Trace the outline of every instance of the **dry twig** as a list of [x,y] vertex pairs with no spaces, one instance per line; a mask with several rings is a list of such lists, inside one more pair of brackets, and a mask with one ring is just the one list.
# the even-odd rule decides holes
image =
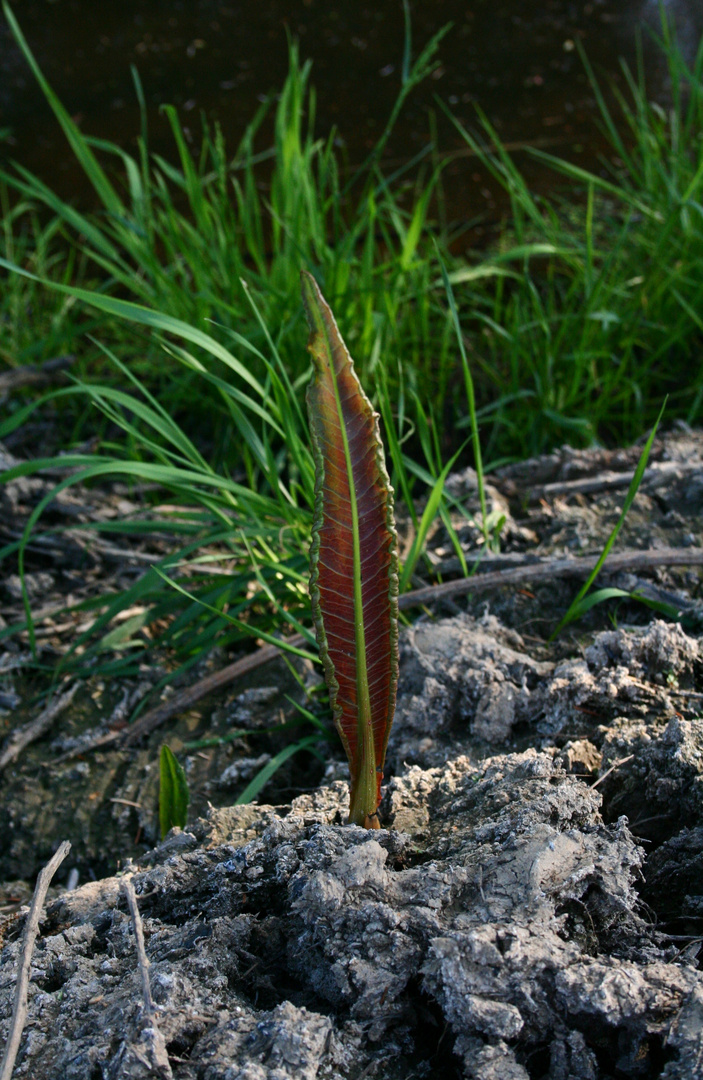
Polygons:
[[49,862],[39,874],[25,927],[9,1033],[0,1071],[0,1080],[10,1080],[19,1047],[27,1013],[27,995],[32,954],[39,927],[42,910],[48,889],[56,871],[68,854],[71,848],[70,841],[63,841]]
[[[477,592],[510,584],[520,584],[526,581],[550,580],[556,577],[587,577],[600,557],[600,555],[576,558],[548,559],[501,571],[497,571],[430,586],[407,593],[399,598],[399,606],[403,608],[431,602],[445,597]],[[612,573],[624,570],[634,570],[649,569],[660,566],[686,566],[703,565],[703,549],[697,548],[676,549],[665,548],[640,551],[632,550],[610,555],[600,573]]]
[[62,694],[53,698],[45,709],[30,723],[13,731],[6,741],[0,756],[0,772],[4,771],[7,765],[15,761],[24,748],[44,735],[49,729],[55,718],[69,705],[78,689],[80,682],[75,682]]
[[611,767],[607,769],[591,786],[593,789],[597,787],[610,775],[620,767],[633,759],[635,755],[631,754],[623,758],[616,760]]
[[[254,653],[245,656],[222,669],[211,674],[141,716],[125,731],[114,733],[115,740],[123,737],[124,743],[128,745],[149,733],[176,713],[185,711],[203,697],[229,684],[250,671],[280,656],[279,648],[272,645],[266,645],[261,647]],[[294,647],[299,647],[305,643],[301,633],[286,639],[286,643]]]
[[[549,499],[558,496],[568,496],[576,494],[594,494],[629,486],[635,474],[635,469],[624,471],[614,471],[606,470],[594,476],[582,477],[573,480],[557,481],[531,486],[529,490],[529,502],[536,502],[543,498]],[[644,474],[642,485],[643,490],[651,491],[682,476],[700,469],[700,463],[696,461],[688,463],[676,462],[654,462],[649,465]]]
[[4,396],[8,393],[25,386],[33,386],[37,387],[49,384],[62,378],[66,369],[75,361],[75,355],[64,355],[49,359],[39,367],[29,365],[12,368],[0,373],[0,395]]
[[164,1038],[157,1024],[155,1004],[151,992],[149,973],[150,964],[146,953],[143,926],[136,895],[131,879],[127,879],[122,882],[122,890],[127,900],[134,932],[138,963],[142,985],[143,1012],[138,1043],[126,1048],[126,1056],[133,1055],[150,1068],[150,1074],[157,1075],[167,1080],[173,1077]]
[[139,910],[135,891],[131,879],[122,881],[122,890],[127,900],[134,931],[137,955],[142,984],[143,1007],[145,1016],[152,1017],[155,1011],[155,1007],[151,993],[149,974],[150,963],[146,954],[142,919]]
[[[586,577],[592,570],[600,555],[577,558],[535,560],[533,556],[528,556],[529,562],[504,570],[494,571],[410,591],[399,597],[399,606],[401,610],[468,593],[477,593],[496,588],[531,581],[551,580],[557,577]],[[213,673],[145,713],[126,730],[103,735],[91,746],[82,748],[81,753],[120,741],[128,745],[144,737],[174,715],[185,711],[207,695],[230,684],[240,677],[277,657],[281,651],[275,646],[266,644],[256,651]],[[667,565],[703,565],[703,548],[661,549],[626,551],[610,556],[602,572],[643,569]],[[301,634],[285,640],[296,648],[305,642]]]

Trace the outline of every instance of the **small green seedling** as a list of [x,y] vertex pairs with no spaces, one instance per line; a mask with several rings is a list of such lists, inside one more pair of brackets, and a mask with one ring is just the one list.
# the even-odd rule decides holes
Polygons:
[[316,636],[335,722],[349,761],[351,781],[349,822],[368,828],[379,828],[378,810],[387,743],[394,714],[398,675],[398,570],[397,539],[393,515],[393,492],[387,473],[377,414],[363,391],[331,311],[311,274],[302,272],[303,299],[310,329],[308,348],[314,361],[314,374],[306,394],[315,463],[315,501],[310,558],[311,566],[310,589]]
[[168,746],[164,744],[161,749],[160,762],[159,820],[162,840],[173,826],[182,828],[186,825],[189,800],[189,791],[187,779],[184,770]]

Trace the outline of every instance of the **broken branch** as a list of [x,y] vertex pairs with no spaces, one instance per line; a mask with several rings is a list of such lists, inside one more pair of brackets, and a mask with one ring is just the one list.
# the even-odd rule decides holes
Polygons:
[[10,1080],[19,1048],[21,1037],[26,1020],[27,1010],[27,996],[32,954],[39,928],[39,923],[47,892],[55,873],[70,851],[71,845],[69,841],[64,841],[44,868],[39,874],[25,927],[8,1040],[0,1069],[0,1080]]
[[[478,573],[471,577],[425,587],[408,592],[399,597],[398,603],[401,610],[468,593],[476,593],[508,585],[570,576],[585,577],[591,572],[599,556],[534,561],[534,556],[527,556],[525,564],[504,570]],[[150,733],[175,714],[185,711],[207,695],[230,684],[243,675],[276,658],[281,652],[275,645],[264,645],[256,651],[213,673],[142,715],[127,730],[104,735],[91,747],[83,747],[81,753],[118,741],[130,745]],[[665,549],[627,551],[609,556],[605,569],[610,573],[625,570],[639,570],[662,566],[686,566],[703,565],[703,549],[694,548],[680,549]],[[285,640],[287,644],[296,647],[304,643],[302,635],[295,635]]]
[[44,735],[49,729],[55,718],[69,705],[78,689],[80,682],[75,682],[62,694],[52,699],[46,708],[30,723],[12,732],[6,741],[0,756],[0,772],[4,771],[7,765],[15,761],[24,748]]

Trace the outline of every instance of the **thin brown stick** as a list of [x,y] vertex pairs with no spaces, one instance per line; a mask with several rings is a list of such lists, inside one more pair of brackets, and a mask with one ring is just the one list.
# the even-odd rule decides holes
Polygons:
[[21,1038],[27,1016],[27,996],[32,954],[39,927],[39,923],[47,892],[56,871],[68,854],[71,848],[70,841],[64,841],[41,872],[38,877],[25,928],[9,1033],[0,1071],[0,1080],[10,1080],[19,1048]]
[[151,992],[149,972],[150,965],[145,948],[143,925],[135,891],[131,879],[127,879],[122,882],[122,890],[127,900],[134,933],[138,965],[141,979],[143,1005],[141,1019],[139,1026],[141,1032],[138,1046],[132,1047],[132,1052],[138,1054],[139,1060],[144,1061],[144,1050],[146,1051],[148,1064],[152,1067],[149,1075],[158,1075],[164,1080],[172,1080],[172,1072],[164,1037],[157,1024],[157,1011]]
[[150,963],[146,954],[142,919],[139,910],[136,894],[131,879],[122,881],[122,890],[127,900],[134,931],[137,956],[142,985],[143,1008],[145,1016],[152,1018],[155,1012],[155,1007],[151,992],[149,974]]
[[54,720],[70,703],[78,690],[80,683],[75,681],[63,694],[53,698],[45,709],[30,723],[13,731],[6,741],[0,756],[0,772],[17,759],[22,750],[31,743],[42,737],[49,729]]
[[592,788],[596,788],[611,774],[618,768],[632,760],[635,757],[634,753],[623,758],[616,760],[611,767],[591,785]]
[[[229,684],[250,671],[280,656],[281,649],[272,645],[266,645],[259,648],[256,652],[245,656],[222,669],[209,675],[138,718],[125,732],[115,733],[115,738],[124,737],[124,742],[128,745],[150,732],[176,713],[184,712],[203,697]],[[297,634],[285,640],[287,644],[297,648],[304,643],[303,635]]]
[[[467,593],[477,593],[502,586],[569,576],[586,577],[592,570],[600,555],[586,557],[533,561],[505,570],[479,573],[469,578],[464,578],[411,591],[399,597],[400,610]],[[256,651],[213,673],[139,717],[126,731],[112,733],[101,737],[96,746],[103,746],[119,740],[129,745],[148,734],[175,714],[186,711],[205,696],[231,683],[240,677],[277,657],[281,651],[274,645],[265,645]],[[643,569],[666,565],[703,565],[703,549],[689,548],[685,549],[657,549],[642,551],[627,551],[610,556],[602,572]],[[297,647],[305,642],[301,634],[287,639],[287,644]]]
[[[555,577],[587,577],[598,561],[599,555],[576,558],[552,559],[532,563],[502,571],[497,571],[430,586],[407,593],[399,598],[399,605],[401,609],[467,593],[474,593],[511,584],[520,584],[528,580],[532,581],[549,580]],[[672,549],[666,548],[641,551],[627,551],[609,556],[601,573],[652,568],[659,566],[686,566],[703,565],[703,548]]]
[[29,365],[16,367],[0,373],[0,396],[25,386],[42,386],[61,379],[65,371],[75,360],[75,355],[65,355],[49,359],[39,367]]
[[[556,481],[530,487],[528,493],[530,503],[544,498],[548,499],[557,496],[567,496],[575,494],[594,494],[605,491],[626,487],[630,484],[635,474],[634,470],[616,471],[607,470],[595,476],[583,477],[566,481]],[[696,462],[686,463],[678,462],[654,462],[646,469],[642,481],[642,489],[650,491],[678,477],[700,469],[700,463]]]

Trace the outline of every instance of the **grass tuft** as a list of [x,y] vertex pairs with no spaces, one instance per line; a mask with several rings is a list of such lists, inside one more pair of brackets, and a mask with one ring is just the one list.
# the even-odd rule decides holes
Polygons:
[[[135,676],[146,652],[168,654],[169,666],[156,695],[216,646],[237,650],[309,624],[306,564],[314,480],[302,395],[310,373],[299,294],[301,266],[319,279],[381,416],[394,486],[407,523],[403,589],[423,567],[423,551],[435,520],[442,520],[466,574],[470,563],[452,527],[444,481],[469,442],[479,479],[484,544],[496,546],[501,526],[485,513],[484,476],[498,462],[533,455],[563,443],[632,442],[652,426],[668,393],[668,417],[699,421],[703,402],[703,137],[703,46],[689,68],[664,23],[660,45],[668,62],[672,97],[666,108],[649,101],[642,65],[627,80],[614,115],[586,62],[615,159],[595,173],[542,153],[566,190],[541,197],[534,195],[485,116],[476,133],[454,124],[480,162],[504,188],[511,210],[491,249],[461,255],[432,218],[441,193],[441,167],[431,149],[389,176],[382,169],[382,150],[408,94],[433,69],[441,35],[434,37],[413,62],[408,20],[398,101],[368,161],[351,174],[336,147],[335,132],[317,135],[311,69],[291,41],[288,76],[279,96],[263,103],[231,153],[217,127],[204,126],[199,148],[191,147],[175,109],[166,110],[173,140],[173,161],[150,152],[145,115],[136,154],[80,131],[40,72],[9,5],[3,5],[8,23],[94,193],[96,212],[74,207],[19,164],[0,172],[1,248],[0,359],[8,365],[35,363],[70,349],[78,355],[73,382],[33,401],[17,397],[0,427],[1,440],[47,408],[58,411],[73,444],[90,436],[98,445],[23,463],[4,473],[3,482],[61,468],[64,479],[33,509],[21,537],[0,552],[24,573],[45,508],[66,486],[115,480],[151,486],[150,524],[170,539],[170,551],[128,588],[84,601],[71,610],[91,618],[60,660],[58,670]],[[145,518],[138,516],[81,527],[123,535],[145,531]],[[23,622],[0,630],[0,640],[21,633],[36,647],[36,628],[26,588]]]

